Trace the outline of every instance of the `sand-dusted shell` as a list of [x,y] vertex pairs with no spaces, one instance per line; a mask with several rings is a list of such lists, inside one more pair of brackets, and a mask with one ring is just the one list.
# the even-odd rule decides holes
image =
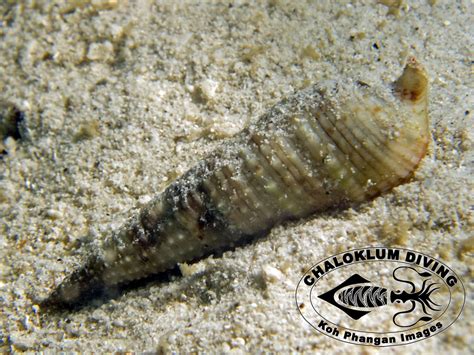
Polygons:
[[116,233],[105,240],[103,249],[88,258],[84,266],[65,279],[44,303],[50,305],[74,305],[94,290],[125,283],[173,268],[177,263],[193,261],[217,251],[230,248],[246,240],[265,234],[276,224],[286,220],[299,218],[319,211],[368,200],[408,180],[426,152],[429,139],[429,126],[427,108],[428,79],[425,70],[411,57],[400,77],[394,84],[373,88],[360,82],[349,80],[324,82],[300,92],[276,105],[255,123],[233,138],[170,185]]

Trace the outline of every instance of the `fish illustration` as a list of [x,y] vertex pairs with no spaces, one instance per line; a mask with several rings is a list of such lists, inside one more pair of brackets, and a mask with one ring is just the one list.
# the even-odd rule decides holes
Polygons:
[[[421,321],[428,322],[433,319],[430,315],[431,310],[435,312],[440,310],[440,305],[432,300],[432,294],[440,289],[435,282],[428,283],[431,274],[428,272],[419,273],[415,268],[402,266],[395,269],[393,273],[393,278],[400,282],[409,284],[412,287],[410,293],[403,290],[390,291],[386,288],[378,286],[371,285],[371,282],[358,274],[354,274],[341,284],[325,293],[318,296],[321,299],[340,309],[353,319],[357,320],[371,312],[375,309],[395,303],[410,303],[410,309],[395,313],[392,320],[394,324],[400,327],[410,327]],[[407,269],[412,270],[424,279],[421,286],[417,291],[415,284],[411,281],[402,279],[397,276],[397,271]],[[400,322],[399,318],[414,311],[417,304],[421,306],[424,315],[420,317],[414,322],[406,324]]]

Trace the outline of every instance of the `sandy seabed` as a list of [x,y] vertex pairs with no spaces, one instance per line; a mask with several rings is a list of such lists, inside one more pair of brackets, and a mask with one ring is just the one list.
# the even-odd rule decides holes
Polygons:
[[[2,1],[0,5],[0,100],[2,112],[13,106],[17,111],[13,124],[2,117],[0,131],[2,135],[0,169],[0,351],[44,351],[228,352],[377,353],[381,349],[344,344],[313,330],[301,317],[294,303],[295,288],[304,271],[319,260],[350,249],[372,246],[396,246],[413,249],[444,261],[460,275],[466,288],[466,302],[462,315],[449,329],[427,340],[410,345],[383,349],[384,353],[473,353],[473,205],[473,24],[474,2],[466,0],[378,1],[124,1],[117,0],[31,1]],[[334,211],[278,226],[266,237],[218,257],[210,257],[180,268],[183,275],[168,282],[151,282],[77,310],[50,314],[36,305],[82,262],[85,255],[150,199],[225,140],[255,120],[277,101],[314,82],[345,76],[368,83],[391,82],[398,76],[408,56],[415,55],[430,75],[430,112],[432,139],[428,153],[411,182],[359,207]]]

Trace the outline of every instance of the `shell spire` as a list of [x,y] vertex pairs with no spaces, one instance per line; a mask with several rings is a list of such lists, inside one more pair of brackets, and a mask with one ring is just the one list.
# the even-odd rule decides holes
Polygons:
[[275,225],[289,219],[296,219],[324,210],[369,200],[409,180],[426,152],[429,140],[428,101],[428,80],[425,70],[411,57],[400,77],[393,85],[371,86],[350,80],[328,81],[297,93],[273,107],[255,123],[230,140],[170,185],[118,231],[107,238],[102,249],[87,258],[85,264],[65,279],[42,304],[50,306],[72,306],[82,303],[97,290],[120,285],[171,269],[179,263],[193,261],[216,252],[232,248],[247,240],[264,235]]

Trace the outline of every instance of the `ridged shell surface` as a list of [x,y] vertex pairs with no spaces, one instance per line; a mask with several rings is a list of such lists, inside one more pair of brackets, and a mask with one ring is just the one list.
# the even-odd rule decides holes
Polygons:
[[265,234],[276,224],[289,219],[297,219],[319,211],[368,200],[408,180],[426,152],[429,136],[427,105],[428,81],[424,69],[411,57],[399,80],[389,86],[373,88],[360,82],[349,80],[323,82],[300,92],[276,105],[254,124],[229,141],[174,182],[117,232],[105,240],[103,249],[88,258],[84,266],[68,277],[44,303],[50,305],[74,305],[96,289],[125,283],[173,268],[177,263],[193,261],[217,251],[230,248],[246,240]]

